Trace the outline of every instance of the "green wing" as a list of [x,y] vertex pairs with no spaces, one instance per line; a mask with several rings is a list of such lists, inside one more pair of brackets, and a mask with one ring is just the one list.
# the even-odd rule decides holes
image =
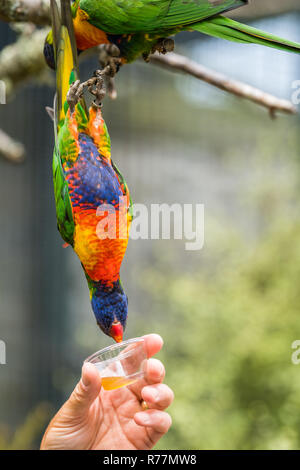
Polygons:
[[203,20],[247,4],[249,0],[228,0],[224,1],[202,0],[172,0],[166,16],[163,18],[162,26],[164,29],[171,28],[175,26],[181,26],[186,25]]
[[55,147],[53,157],[53,175],[54,189],[56,208],[56,212],[58,229],[63,239],[69,244],[73,246],[73,242],[74,230],[75,226],[73,218],[72,207],[68,190],[68,186],[61,163],[61,159],[56,145]]
[[57,219],[58,229],[63,239],[68,243],[73,245],[74,223],[71,202],[62,164],[62,148],[66,154],[73,149],[71,149],[73,142],[68,137],[68,130],[66,124],[66,110],[67,108],[66,97],[70,82],[78,78],[77,54],[76,45],[73,29],[73,25],[69,0],[61,0],[61,6],[60,13],[57,5],[56,0],[51,0],[51,12],[53,37],[56,65],[56,96],[54,108],[55,110],[54,133],[55,137],[55,145],[53,157],[53,177]]
[[248,0],[143,0],[79,0],[79,7],[89,15],[89,22],[100,29],[108,33],[115,34],[130,34],[139,32],[148,33],[160,33],[175,28],[205,19],[229,10],[246,4]]
[[209,35],[235,42],[258,44],[290,52],[300,53],[300,44],[280,38],[274,35],[257,29],[250,26],[239,23],[231,19],[220,16],[206,21],[199,22],[201,23],[191,25],[191,30],[196,30]]

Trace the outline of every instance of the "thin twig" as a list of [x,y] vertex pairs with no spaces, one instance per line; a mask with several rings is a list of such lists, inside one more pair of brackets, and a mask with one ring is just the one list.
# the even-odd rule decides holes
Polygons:
[[277,111],[289,114],[296,114],[297,110],[290,101],[278,98],[270,94],[242,82],[234,80],[226,76],[197,63],[179,54],[172,53],[167,55],[160,55],[156,54],[150,56],[150,63],[168,68],[171,70],[185,73],[212,85],[235,96],[249,100],[268,109],[272,117],[274,117]]
[[8,22],[31,22],[38,25],[46,25],[50,24],[50,4],[49,0],[1,0],[0,5],[0,20]]
[[0,154],[8,160],[14,163],[18,163],[22,162],[24,158],[25,152],[24,146],[20,143],[15,141],[2,130],[0,128]]

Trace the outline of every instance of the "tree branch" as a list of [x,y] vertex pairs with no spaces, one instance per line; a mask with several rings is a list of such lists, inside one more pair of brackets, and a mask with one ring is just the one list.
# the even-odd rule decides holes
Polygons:
[[48,32],[48,28],[44,28],[42,29],[35,29],[31,34],[21,35],[16,42],[5,47],[0,53],[0,80],[3,80],[6,86],[6,94],[8,98],[18,85],[25,82],[30,79],[40,77],[45,74],[46,68],[46,64],[44,58],[42,45]]
[[299,0],[252,0],[248,5],[238,9],[230,11],[227,16],[234,18],[238,20],[252,20],[271,16],[283,14],[289,12],[300,12],[300,4]]
[[[278,111],[294,115],[297,111],[290,101],[280,99],[244,83],[233,80],[215,71],[209,69],[181,55],[168,53],[166,56],[154,54],[150,56],[150,63],[168,68],[173,71],[182,72],[186,73],[217,87],[240,98],[244,98],[267,108],[273,116]],[[46,76],[48,70],[45,64],[43,53],[41,45],[42,45],[49,29],[47,28],[31,30],[30,34],[22,34],[15,43],[4,48],[0,53],[0,80],[4,81],[6,85],[7,98],[14,91],[16,87],[29,79],[36,78],[40,79]]]
[[2,130],[0,128],[0,154],[4,157],[10,161],[14,163],[18,163],[22,162],[24,158],[25,152],[24,146],[20,143],[15,141]]
[[172,53],[165,55],[160,55],[156,54],[150,56],[150,63],[164,67],[174,71],[185,73],[212,85],[222,90],[232,94],[240,98],[244,98],[268,109],[273,118],[278,111],[289,114],[296,114],[297,110],[292,103],[286,100],[277,98],[270,94],[269,94],[242,82],[231,79],[224,75],[203,66],[179,54]]
[[49,0],[1,0],[0,5],[0,20],[8,22],[31,22],[38,25],[45,25],[50,24],[50,4]]

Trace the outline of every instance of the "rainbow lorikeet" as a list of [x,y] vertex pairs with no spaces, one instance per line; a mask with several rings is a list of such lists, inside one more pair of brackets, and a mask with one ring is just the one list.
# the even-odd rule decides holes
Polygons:
[[[248,0],[74,0],[71,7],[78,52],[100,44],[115,44],[119,49],[122,63],[130,63],[142,55],[146,57],[159,45],[158,50],[164,52],[163,42],[164,38],[182,31],[197,31],[212,36],[236,42],[258,44],[288,51],[300,53],[300,44],[289,41],[240,23],[220,15],[220,14],[248,3]],[[53,50],[53,36],[51,30],[45,41],[44,54],[47,62],[52,68],[54,63]]]
[[53,162],[54,187],[58,228],[63,239],[72,246],[80,260],[88,282],[92,307],[97,323],[104,333],[112,337],[119,343],[122,339],[127,317],[128,301],[121,284],[119,272],[128,242],[128,233],[131,220],[131,202],[128,188],[122,175],[111,160],[110,139],[100,108],[100,102],[103,97],[103,81],[100,76],[93,79],[95,84],[101,88],[93,92],[97,99],[87,111],[78,79],[77,54],[69,1],[61,0],[61,16],[55,0],[51,0],[51,7],[54,37],[56,68],[56,96],[54,113],[55,143]]

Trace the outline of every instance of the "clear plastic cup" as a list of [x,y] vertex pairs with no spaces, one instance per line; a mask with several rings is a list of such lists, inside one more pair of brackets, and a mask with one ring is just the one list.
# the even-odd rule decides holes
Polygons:
[[93,354],[83,362],[89,362],[95,365],[101,375],[102,385],[105,390],[112,390],[132,384],[144,376],[144,374],[147,357],[145,346],[145,342],[143,338],[134,338],[105,348]]

